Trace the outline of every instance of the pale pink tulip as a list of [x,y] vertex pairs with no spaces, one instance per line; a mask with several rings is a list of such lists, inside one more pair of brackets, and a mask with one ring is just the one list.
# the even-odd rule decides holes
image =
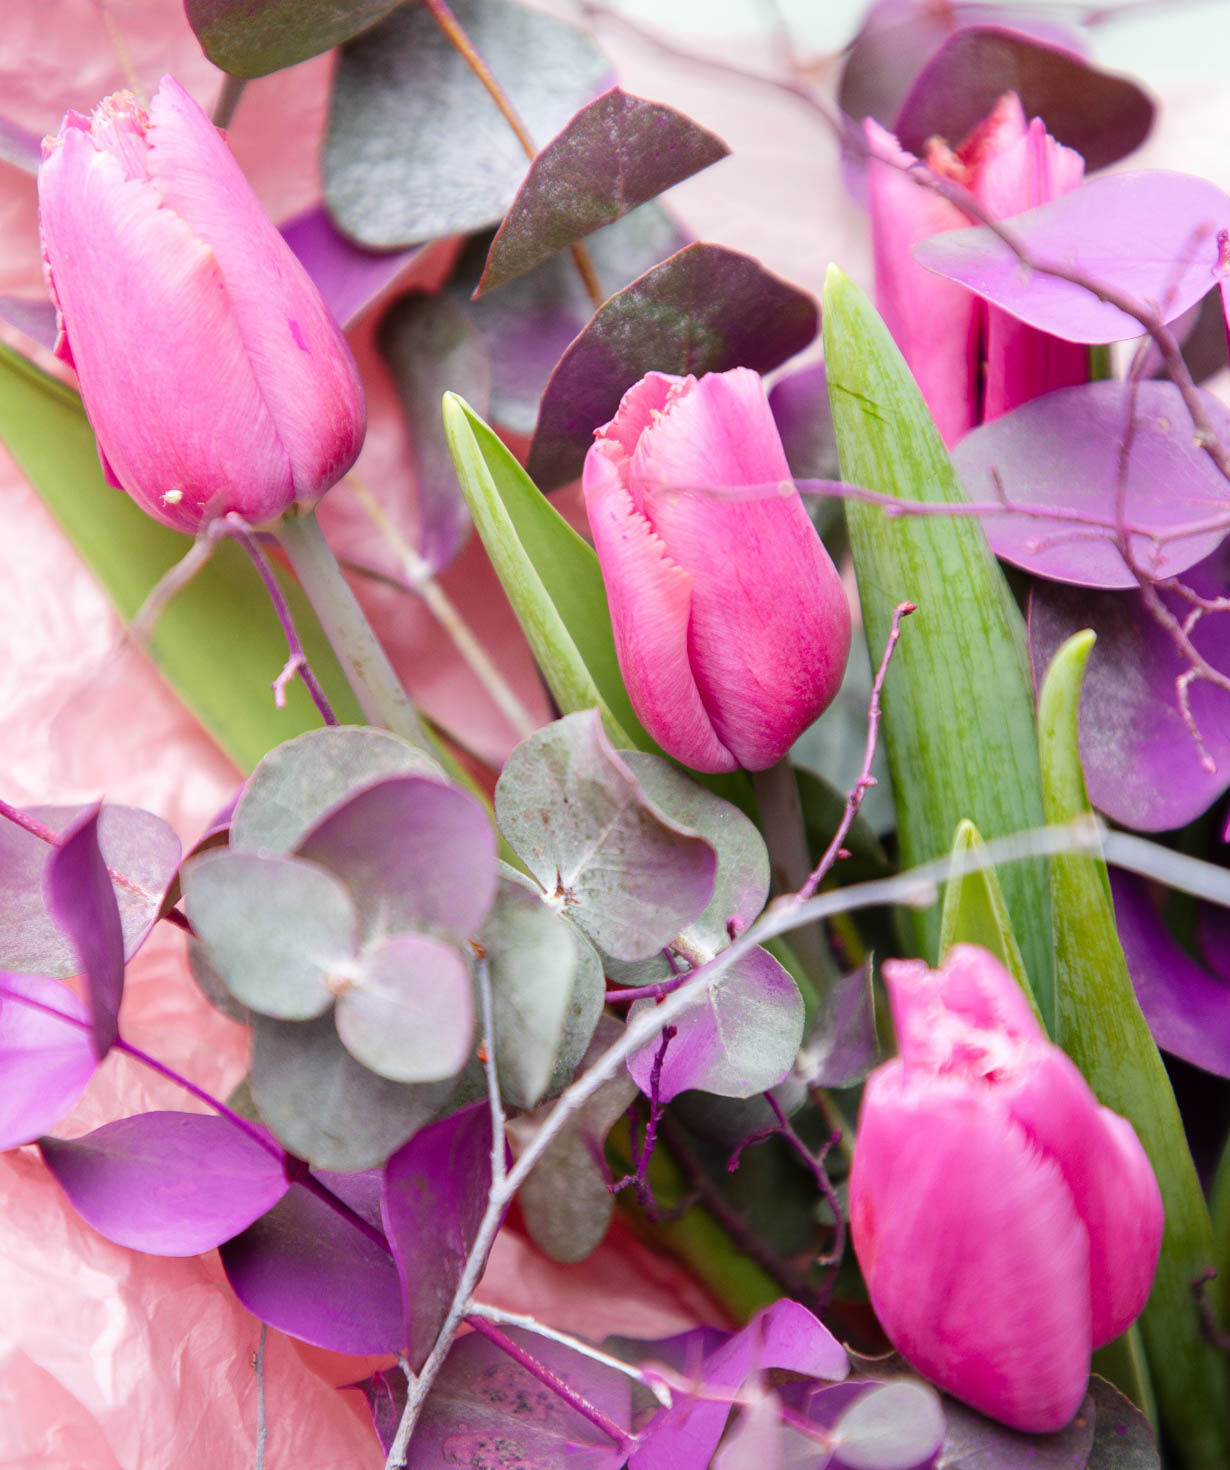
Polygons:
[[[1026,326],[998,308],[990,307],[960,286],[928,272],[911,257],[912,246],[934,234],[971,225],[969,217],[955,205],[914,180],[906,170],[919,162],[870,118],[864,125],[871,155],[868,183],[877,305],[922,390],[946,444],[952,445],[972,428],[1046,392],[1088,380],[1087,349]],[[1041,119],[1027,121],[1017,95],[1007,92],[990,115],[953,151],[939,138],[929,142],[922,160],[934,174],[966,188],[991,218],[1004,219],[1059,197],[1080,184],[1085,166],[1080,155],[1050,138]]]
[[638,717],[665,751],[696,770],[764,769],[775,763],[835,696],[844,671],[850,643],[850,616],[840,579],[798,496],[759,376],[746,368],[700,378],[650,373],[625,394],[615,418],[598,430],[585,463],[583,482],[587,510],[609,600],[620,667]]
[[61,318],[57,353],[75,368],[107,476],[158,520],[191,533],[213,518],[235,511],[254,525],[268,524],[293,505],[310,506],[352,465],[362,441],[366,417],[361,383],[346,344],[310,279],[266,216],[217,129],[174,79],[165,76],[147,112],[126,92],[105,99],[90,118],[69,111],[58,134],[46,141],[39,175],[40,225],[47,278]]
[[1035,1432],[1058,1430],[1074,1416],[1086,1391],[1091,1351],[1124,1332],[1146,1304],[1156,1267],[1163,1228],[1163,1205],[1151,1166],[1130,1124],[1100,1105],[1070,1059],[1046,1037],[1013,978],[988,951],[966,944],[952,949],[938,972],[915,960],[883,965],[901,1054],[868,1079],[860,1115],[849,1194],[852,1239],[877,1316],[893,1344],[907,1360],[949,1393],[1014,1428]]

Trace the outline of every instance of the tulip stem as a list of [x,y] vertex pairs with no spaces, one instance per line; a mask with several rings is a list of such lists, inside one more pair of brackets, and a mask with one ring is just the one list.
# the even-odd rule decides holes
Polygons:
[[285,516],[274,532],[305,592],[367,718],[373,724],[393,732],[438,758],[439,754],[361,608],[321,530],[314,512]]
[[[760,817],[760,827],[768,848],[774,889],[777,894],[800,893],[809,881],[812,865],[806,837],[802,807],[794,771],[788,755],[766,770],[752,772],[752,779]],[[821,926],[812,922],[794,929],[787,940],[819,993],[825,994],[838,977],[836,967]]]

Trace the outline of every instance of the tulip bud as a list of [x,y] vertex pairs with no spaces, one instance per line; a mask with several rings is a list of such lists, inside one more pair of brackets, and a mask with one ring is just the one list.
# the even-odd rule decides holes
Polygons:
[[1130,1124],[1099,1104],[1070,1058],[1048,1041],[1016,982],[992,955],[975,945],[954,946],[937,972],[921,961],[886,962],[883,969],[899,1043],[899,1057],[874,1071],[865,1088],[850,1181],[849,1203],[852,1238],[874,1309],[889,1339],[909,1362],[951,1394],[1015,1429],[1053,1432],[1071,1420],[1086,1393],[1091,1351],[1121,1334],[1146,1305],[1160,1249],[1164,1212],[1153,1170]]
[[[1088,381],[1087,349],[1025,325],[999,308],[988,306],[963,287],[927,271],[911,258],[912,246],[938,232],[970,226],[971,219],[953,203],[911,178],[908,169],[919,162],[874,120],[864,123],[870,152],[868,191],[878,308],[915,377],[947,445],[955,444],[968,430],[1048,391]],[[1058,198],[1082,182],[1084,162],[1080,154],[1055,142],[1038,117],[1027,123],[1019,98],[1009,91],[954,152],[938,139],[929,141],[922,161],[937,176],[966,188],[991,219],[1003,219]]]
[[597,431],[584,466],[583,485],[590,526],[606,586],[620,667],[636,714],[665,751],[693,769],[710,772],[771,767],[833,699],[842,679],[850,643],[850,615],[840,579],[799,498],[759,376],[746,368],[700,378],[650,373],[624,395],[615,418]]
[[165,76],[147,112],[127,92],[104,99],[90,119],[69,111],[58,134],[46,140],[39,174],[40,226],[47,280],[59,313],[58,354],[75,369],[107,478],[163,524],[192,533],[214,518],[234,511],[256,526],[274,521],[293,505],[310,506],[351,466],[362,442],[366,416],[362,388],[349,350],[313,283],[263,211],[217,129],[175,80]]

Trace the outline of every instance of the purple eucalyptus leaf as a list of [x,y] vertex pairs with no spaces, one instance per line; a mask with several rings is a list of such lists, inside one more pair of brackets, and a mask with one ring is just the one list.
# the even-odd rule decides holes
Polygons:
[[207,57],[217,66],[237,77],[254,78],[285,68],[335,47],[385,16],[399,0],[186,0],[187,17]]
[[[751,1465],[758,1470],[784,1470],[786,1462],[783,1430],[780,1420],[780,1402],[776,1394],[768,1392],[755,1396],[752,1401],[739,1409],[729,1430],[711,1461],[712,1470],[746,1470]],[[816,1444],[808,1444],[807,1470],[823,1470],[828,1461],[823,1451]]]
[[797,478],[835,481],[839,479],[839,469],[825,367],[823,362],[816,362],[779,378],[769,393],[769,401],[792,474]]
[[338,324],[345,329],[350,328],[420,257],[421,249],[376,252],[362,249],[338,231],[324,207],[318,204],[280,226],[280,232],[310,276]]
[[864,1079],[879,1061],[874,996],[870,967],[868,963],[841,978],[824,993],[800,1057],[800,1066],[810,1085],[833,1089],[851,1087]]
[[995,1470],[1087,1470],[1094,1435],[1095,1407],[1088,1394],[1073,1420],[1063,1429],[1051,1434],[1031,1434],[1010,1429],[947,1396],[943,1400],[946,1428],[940,1462],[944,1466],[993,1466]]
[[350,1054],[373,1072],[392,1081],[407,1083],[439,1082],[456,1076],[473,1051],[475,1018],[473,984],[468,967],[456,947],[423,934],[397,934],[375,941],[363,951],[336,1003],[335,1018],[339,1037]]
[[123,927],[112,879],[99,844],[100,803],[76,819],[62,832],[60,843],[50,854],[43,876],[48,911],[69,938],[78,959],[77,970],[83,977],[96,1056],[103,1058],[118,1039],[118,1015],[124,987],[125,947]]
[[55,307],[44,297],[31,297],[7,295],[0,295],[0,318],[19,329],[28,337],[49,351],[53,350],[58,337],[58,327]]
[[1230,1077],[1230,981],[1206,969],[1183,950],[1168,928],[1144,879],[1113,868],[1110,874],[1117,928],[1138,1000],[1157,1046],[1193,1065],[1223,1077]]
[[[462,253],[448,290],[477,328],[489,351],[492,379],[491,414],[493,422],[517,434],[530,436],[536,423],[541,398],[556,363],[589,320],[594,308],[571,258],[559,254],[497,292],[475,301],[470,299],[486,258],[487,238],[479,236]],[[587,247],[604,295],[612,295],[691,241],[662,207],[652,201],[588,238]]]
[[683,938],[694,948],[711,955],[726,947],[733,935],[742,932],[758,917],[768,897],[770,878],[769,860],[763,837],[753,822],[737,807],[705,788],[669,761],[646,752],[626,751],[622,757],[651,801],[674,822],[708,840],[718,857],[713,894],[702,914],[682,931]]
[[745,1328],[705,1358],[698,1373],[698,1396],[675,1392],[673,1406],[660,1412],[642,1432],[639,1446],[629,1460],[629,1470],[674,1470],[681,1466],[706,1466],[721,1436],[732,1402],[747,1379],[776,1367],[824,1380],[844,1380],[849,1370],[849,1360],[838,1342],[808,1310],[792,1300],[782,1300],[756,1314]]
[[817,332],[818,316],[814,299],[770,273],[755,259],[714,244],[697,243],[684,248],[605,302],[559,360],[545,391],[527,466],[531,479],[548,491],[577,477],[596,428],[613,418],[623,394],[648,371],[700,375],[744,365],[765,374],[808,345]]
[[712,846],[663,814],[642,789],[628,765],[609,743],[597,711],[580,711],[562,719],[528,737],[508,758],[496,790],[496,813],[501,831],[551,900],[601,948],[621,959],[647,959],[698,917],[713,895],[717,859]]
[[379,1370],[352,1386],[364,1394],[381,1449],[387,1455],[395,1439],[408,1396],[408,1385],[404,1372],[398,1368]]
[[[59,981],[46,977],[0,973],[0,1109],[0,1152],[34,1141],[69,1111],[93,1075],[98,1065],[90,1033],[88,1008],[80,998]],[[22,1003],[21,996],[37,1003],[40,1008]],[[69,1019],[61,1021],[47,1011],[58,1012]]]
[[992,112],[1003,93],[1016,92],[1028,118],[1041,117],[1052,137],[1083,155],[1088,170],[1100,169],[1132,152],[1148,138],[1156,108],[1146,93],[1131,79],[1095,68],[1062,44],[1051,44],[1006,27],[1000,15],[991,24],[963,27],[942,43],[921,70],[900,107],[893,130],[904,147],[920,158],[928,139],[939,135],[955,146]]
[[1160,1470],[1160,1460],[1156,1443],[1147,1417],[1106,1380],[1095,1375],[1090,1379],[1089,1396],[1096,1413],[1093,1442],[1085,1470]]
[[[326,204],[343,232],[365,245],[385,249],[479,230],[499,222],[510,205],[527,170],[524,149],[480,81],[424,5],[403,5],[344,49],[336,73],[322,163]],[[530,136],[540,144],[552,138],[609,77],[609,67],[586,32],[512,0],[454,0],[454,14],[480,56],[500,82]]]
[[[960,28],[977,25],[1005,26],[1050,45],[1080,53],[1084,46],[1077,32],[1026,9],[957,0],[938,6],[931,0],[877,0],[866,11],[861,28],[847,50],[838,93],[840,108],[858,123],[869,115],[891,130],[901,106],[920,71],[939,48]],[[948,136],[954,144],[964,135]]]
[[[43,877],[53,848],[12,822],[0,822],[0,967],[21,973],[67,976],[80,972],[80,960],[73,944],[47,911]],[[155,922],[180,858],[180,842],[168,824],[158,817],[135,808],[107,805],[101,811],[97,830],[103,861],[111,873],[122,924],[125,958],[136,952]],[[67,831],[90,807],[28,807],[28,814],[59,834]]]
[[[1072,634],[1089,627],[1098,635],[1085,673],[1080,714],[1080,748],[1089,797],[1094,806],[1118,822],[1141,831],[1161,831],[1181,827],[1203,812],[1230,784],[1230,694],[1203,679],[1190,684],[1190,707],[1212,767],[1203,765],[1200,746],[1183,719],[1176,682],[1188,667],[1168,632],[1156,621],[1137,592],[1108,592],[1041,583],[1030,594],[1029,634],[1034,676],[1037,684],[1060,646]],[[1205,616],[1192,632],[1193,645],[1212,666],[1230,675],[1230,620],[1221,614]],[[1183,583],[1202,596],[1227,596],[1226,551],[1185,573]],[[1162,603],[1181,621],[1191,608],[1174,593],[1160,592]]]
[[840,1415],[834,1426],[837,1453],[845,1470],[910,1470],[929,1461],[942,1444],[945,1432],[945,1418],[939,1395],[927,1385],[907,1379],[873,1387]]
[[365,939],[429,926],[464,941],[476,934],[494,897],[496,882],[496,840],[487,812],[475,797],[441,779],[415,775],[391,776],[369,785],[331,809],[305,836],[296,849],[299,856],[329,870],[348,886],[359,915],[361,933]]
[[42,1157],[78,1214],[107,1239],[132,1249],[163,1256],[192,1256],[211,1249],[238,1234],[276,1205],[289,1188],[279,1150],[269,1150],[221,1116],[155,1110],[120,1119],[74,1140],[40,1139]]
[[[1043,578],[1093,587],[1137,587],[1137,579],[1118,548],[1117,523],[1129,530],[1128,545],[1137,566],[1154,579],[1174,577],[1211,555],[1226,536],[1226,526],[1209,528],[1210,519],[1230,508],[1230,488],[1197,441],[1178,388],[1170,382],[1154,381],[1133,384],[1106,380],[1051,392],[973,430],[957,445],[952,458],[970,500],[992,502],[1001,498],[1044,510],[982,515],[979,519],[996,555]],[[1209,393],[1199,395],[1222,442],[1230,442],[1230,411]],[[1052,506],[1061,514],[1053,519],[1043,512]]]
[[490,1107],[485,1099],[425,1128],[388,1159],[384,1172],[383,1211],[384,1228],[395,1257],[408,1312],[406,1355],[415,1373],[422,1367],[444,1322],[483,1217],[491,1184],[492,1138]]
[[[702,998],[675,1019],[676,1034],[665,1047],[656,1093],[663,1102],[690,1088],[745,1099],[778,1085],[791,1070],[803,1036],[804,1002],[791,976],[766,950],[756,948],[735,962]],[[651,1094],[654,1067],[663,1044],[658,1038],[628,1059],[628,1071],[644,1093]],[[655,1004],[648,1000],[636,1003],[633,1016]]]
[[[1093,177],[1060,199],[1001,222],[1040,267],[1049,264],[1083,273],[1101,284],[1129,294],[1142,306],[1157,306],[1166,321],[1179,316],[1216,285],[1217,232],[1230,225],[1230,196],[1213,184],[1190,175],[1161,171],[1138,171]],[[1139,337],[1144,330],[1137,320],[1083,288],[1038,269],[1025,270],[1013,250],[985,226],[944,232],[914,246],[913,255],[923,266],[965,286],[1026,323],[1070,342],[1105,343]]]
[[[619,1470],[627,1451],[500,1348],[475,1332],[454,1344],[427,1399],[409,1449],[408,1470],[432,1470],[445,1465],[532,1467],[536,1470]],[[521,1350],[549,1370],[625,1432],[631,1421],[630,1380],[623,1374],[565,1346],[511,1325],[501,1329]]]
[[463,545],[471,524],[444,433],[440,402],[446,390],[460,394],[483,419],[489,416],[491,367],[486,346],[465,310],[448,296],[415,291],[400,298],[380,322],[379,345],[393,377],[410,432],[417,498],[419,554],[433,573],[448,565]]
[[412,773],[442,776],[442,769],[429,756],[400,737],[379,729],[344,726],[312,730],[276,747],[263,758],[244,786],[231,822],[230,845],[277,855],[290,854],[320,818],[351,794],[383,776]]
[[298,859],[222,849],[208,852],[190,861],[183,871],[185,911],[211,968],[236,1000],[255,1011],[283,1020],[307,1020],[325,1013],[341,985],[356,967],[357,917],[345,885],[322,867]]
[[378,1076],[351,1057],[338,1038],[332,1013],[307,1022],[282,1022],[254,1014],[250,1088],[262,1119],[286,1148],[315,1167],[358,1171],[378,1166],[439,1112],[454,1088],[453,1080],[405,1085]]
[[638,206],[726,156],[730,150],[720,138],[674,108],[623,92],[615,86],[580,110],[534,160],[493,241],[476,295],[481,295],[528,272],[559,251],[619,219]]
[[367,1223],[368,1231],[299,1184],[292,1185],[282,1200],[250,1227],[221,1247],[220,1256],[229,1282],[242,1303],[261,1320],[304,1341],[338,1352],[372,1354],[401,1351],[405,1337],[404,1311],[397,1267],[381,1233],[378,1201],[380,1176],[322,1174],[317,1178]]

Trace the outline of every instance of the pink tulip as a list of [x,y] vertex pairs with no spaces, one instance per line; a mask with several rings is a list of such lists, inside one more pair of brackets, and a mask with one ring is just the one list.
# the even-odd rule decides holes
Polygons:
[[637,715],[663,749],[693,769],[710,772],[773,766],[834,697],[842,679],[850,643],[850,615],[840,580],[798,497],[760,378],[746,368],[700,378],[650,373],[625,394],[615,418],[598,430],[585,462],[583,484],[588,516],[609,600],[620,667]]
[[351,466],[362,442],[366,416],[362,388],[349,350],[311,281],[261,208],[217,129],[175,80],[165,76],[147,112],[127,92],[104,99],[90,119],[69,111],[58,134],[46,140],[39,176],[40,224],[47,278],[60,315],[58,354],[75,369],[107,477],[159,521],[188,533],[231,511],[260,526],[276,519],[293,505],[310,506]]
[[[871,154],[868,182],[877,305],[916,378],[946,443],[952,445],[979,422],[986,422],[1043,393],[1088,380],[1087,349],[1026,326],[998,308],[989,307],[960,286],[924,270],[910,255],[913,245],[941,231],[970,226],[971,220],[954,204],[914,181],[905,170],[918,161],[870,118],[864,124]],[[1027,122],[1017,95],[1010,92],[954,152],[937,138],[928,144],[923,161],[934,173],[967,189],[990,217],[1003,220],[1074,190],[1083,177],[1084,159],[1049,136],[1040,118]]]
[[865,1087],[848,1197],[852,1238],[877,1317],[896,1348],[920,1371],[958,1398],[1012,1427],[1032,1432],[1055,1431],[1073,1418],[1087,1387],[1090,1352],[1121,1334],[1143,1309],[1151,1288],[1163,1231],[1163,1205],[1153,1171],[1131,1125],[1099,1104],[1069,1057],[1048,1041],[1015,981],[989,952],[966,944],[952,949],[938,972],[919,960],[884,963],[900,1055],[874,1072]]

